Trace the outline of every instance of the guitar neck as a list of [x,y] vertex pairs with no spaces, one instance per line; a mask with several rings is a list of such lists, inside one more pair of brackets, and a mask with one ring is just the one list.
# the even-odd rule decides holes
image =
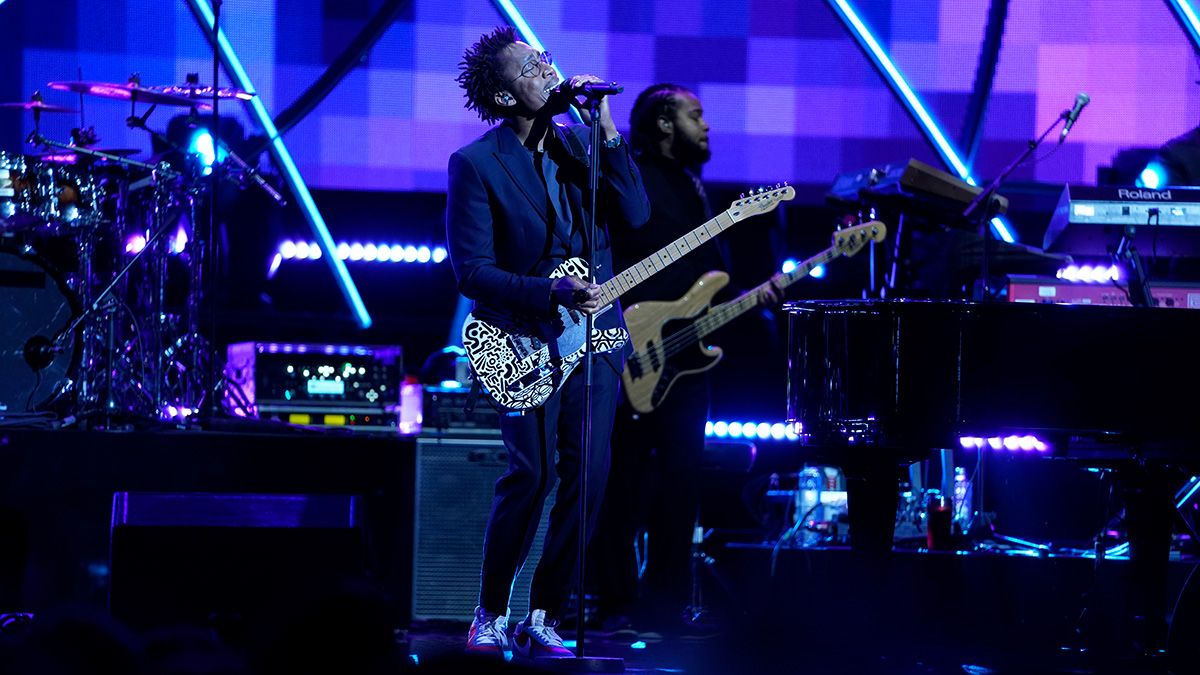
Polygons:
[[729,209],[713,218],[627,269],[601,285],[601,306],[611,305],[623,294],[713,238],[736,223]]
[[[762,304],[761,295],[771,284],[771,279],[734,299],[714,307],[696,322],[697,337],[702,338],[754,308]],[[810,275],[812,270],[837,258],[840,254],[835,245],[801,262],[792,271],[778,275],[780,288],[787,288],[801,279]]]

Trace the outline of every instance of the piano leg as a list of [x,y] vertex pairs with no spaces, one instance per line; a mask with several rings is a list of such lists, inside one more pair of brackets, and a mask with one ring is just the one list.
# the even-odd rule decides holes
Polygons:
[[849,505],[850,541],[851,549],[856,552],[874,555],[886,555],[892,551],[898,501],[898,464],[877,458],[856,457],[843,466],[847,482],[847,496]]
[[1163,469],[1144,465],[1133,465],[1117,472],[1121,483],[1126,509],[1126,522],[1130,548],[1130,574],[1129,617],[1136,656],[1153,658],[1162,657],[1166,642],[1166,598],[1168,567],[1172,527],[1175,515],[1168,479]]

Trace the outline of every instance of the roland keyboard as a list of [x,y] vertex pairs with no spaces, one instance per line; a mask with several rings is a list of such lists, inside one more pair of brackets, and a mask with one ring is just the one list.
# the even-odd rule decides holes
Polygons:
[[1158,190],[1130,187],[1087,187],[1066,185],[1044,236],[1043,248],[1048,251],[1080,255],[1102,255],[1112,252],[1126,228],[1133,228],[1135,234],[1134,243],[1142,254],[1177,257],[1200,257],[1200,216],[1200,188],[1174,187]]

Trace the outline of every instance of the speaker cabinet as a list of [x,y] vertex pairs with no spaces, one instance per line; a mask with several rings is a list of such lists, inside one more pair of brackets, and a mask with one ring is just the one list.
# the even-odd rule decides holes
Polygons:
[[114,496],[110,544],[110,608],[115,618],[139,628],[179,624],[203,625],[215,616],[232,616],[251,621],[261,618],[270,619],[299,608],[344,581],[364,575],[363,539],[359,525],[360,499],[344,495],[312,495],[117,492]]
[[[507,452],[500,438],[467,438],[441,436],[417,439],[413,588],[413,618],[420,619],[470,620],[478,600],[484,534],[494,495],[495,482],[507,468]],[[509,608],[510,616],[521,617],[527,613],[529,585],[541,554],[554,497],[553,491],[546,501],[533,546],[513,585]]]

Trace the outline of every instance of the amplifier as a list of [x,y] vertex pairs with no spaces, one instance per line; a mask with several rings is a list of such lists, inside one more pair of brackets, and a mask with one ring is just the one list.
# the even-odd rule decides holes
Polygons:
[[423,395],[421,435],[427,437],[443,435],[472,436],[499,436],[499,413],[492,405],[486,395],[478,393],[474,407],[469,414],[466,409],[471,390],[469,386],[442,386],[425,386]]
[[[478,599],[484,535],[494,493],[495,482],[508,467],[507,450],[499,438],[418,438],[416,444],[416,480],[412,609],[413,619],[470,620]],[[513,583],[509,607],[511,616],[522,617],[528,610],[528,589],[541,554],[555,495],[553,490],[546,500],[537,531],[527,559]]]
[[375,346],[244,342],[229,345],[227,353],[226,375],[234,391],[231,397],[235,407],[247,415],[305,425],[349,427],[361,431],[396,431],[403,376],[401,346]]
[[[1054,278],[1019,275],[1009,275],[1008,280],[1008,298],[1010,302],[1030,303],[1107,305],[1118,306],[1132,306],[1124,289],[1110,283],[1090,283],[1066,281]],[[1150,285],[1152,295],[1157,301],[1159,307],[1200,309],[1200,284],[1188,284],[1177,282],[1152,283]]]

